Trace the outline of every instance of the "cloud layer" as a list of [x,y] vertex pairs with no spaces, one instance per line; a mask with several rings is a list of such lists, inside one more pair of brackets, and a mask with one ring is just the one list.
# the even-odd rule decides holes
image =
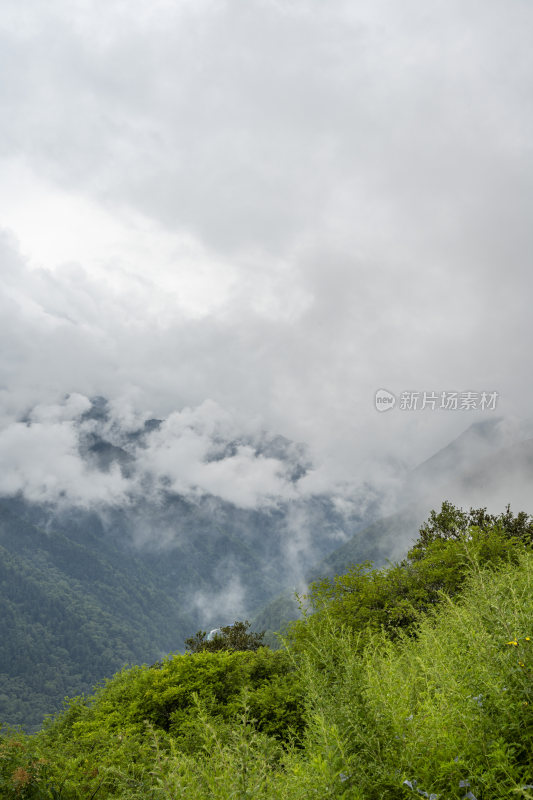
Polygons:
[[292,501],[305,500],[325,489],[332,491],[332,485],[322,486],[302,447],[280,437],[272,437],[255,426],[245,427],[212,401],[206,401],[194,409],[187,407],[163,420],[147,420],[121,404],[107,402],[102,398],[91,401],[81,394],[67,396],[63,403],[35,406],[22,421],[7,423],[0,432],[0,496],[22,495],[34,502],[90,507],[95,504],[101,507],[153,502],[156,506],[163,496],[178,496],[193,502],[211,497],[240,509],[270,509]]
[[[244,445],[225,461],[202,462],[203,439],[195,437],[176,455],[172,427],[183,423],[183,409],[200,407],[209,398],[243,426],[266,428],[307,443],[318,468],[312,479],[324,486],[368,478],[386,481],[393,464],[419,462],[480,416],[467,412],[375,412],[375,390],[496,390],[501,395],[498,413],[529,415],[531,388],[529,364],[532,228],[531,94],[533,9],[525,3],[503,4],[498,0],[351,3],[260,0],[122,2],[6,1],[0,23],[1,102],[5,117],[0,134],[0,224],[1,440],[5,486],[18,486],[24,452],[35,454],[32,492],[52,491],[50,477],[38,471],[53,438],[57,444],[57,494],[86,480],[72,461],[72,423],[35,421],[30,433],[21,421],[35,405],[51,406],[66,393],[108,397],[134,429],[140,414],[167,418],[145,454],[153,471],[164,471],[174,487],[197,485],[243,504],[274,496],[292,491],[273,459],[256,460]],[[124,478],[117,472],[105,487],[94,483],[95,497],[122,496]]]

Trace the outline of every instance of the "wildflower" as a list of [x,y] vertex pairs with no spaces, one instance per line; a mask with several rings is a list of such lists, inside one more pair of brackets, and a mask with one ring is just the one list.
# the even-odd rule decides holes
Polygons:
[[518,661],[518,663],[520,667],[524,667],[525,665],[523,661]]
[[530,637],[528,636],[526,636],[525,639],[525,641],[530,641]]
[[507,645],[518,646],[518,642],[516,640],[512,640],[506,643]]

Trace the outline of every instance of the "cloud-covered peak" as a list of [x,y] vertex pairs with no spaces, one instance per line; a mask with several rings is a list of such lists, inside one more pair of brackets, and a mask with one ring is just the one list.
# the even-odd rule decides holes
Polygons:
[[102,397],[89,398],[73,393],[59,403],[41,404],[31,409],[24,421],[14,421],[0,433],[0,456],[3,466],[0,493],[7,495],[22,493],[28,500],[87,506],[93,504],[120,504],[134,501],[149,494],[155,502],[159,493],[170,492],[193,500],[211,496],[240,508],[253,509],[277,505],[306,496],[297,483],[310,467],[303,448],[282,437],[269,434],[252,426],[238,425],[234,418],[213,401],[206,401],[195,408],[187,407],[160,420],[133,413],[128,404],[112,403]]

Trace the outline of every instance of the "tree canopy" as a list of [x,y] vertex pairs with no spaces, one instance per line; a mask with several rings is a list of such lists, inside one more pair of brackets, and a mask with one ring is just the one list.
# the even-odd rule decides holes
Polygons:
[[228,651],[232,652],[241,651],[255,651],[263,645],[263,639],[265,631],[258,633],[249,631],[250,625],[249,620],[235,621],[233,625],[223,626],[216,632],[212,638],[208,638],[207,632],[199,630],[194,636],[185,639],[186,650],[190,653]]

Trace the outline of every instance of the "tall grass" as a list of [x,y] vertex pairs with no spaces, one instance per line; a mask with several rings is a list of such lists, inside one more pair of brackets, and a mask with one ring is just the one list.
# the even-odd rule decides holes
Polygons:
[[374,635],[360,656],[349,634],[326,623],[315,630],[314,640],[305,655],[302,669],[309,702],[309,723],[306,756],[312,751],[327,755],[350,788],[349,797],[382,798],[435,794],[442,798],[475,797],[479,800],[527,796],[533,783],[533,588],[532,583],[533,555],[524,553],[517,564],[495,571],[474,568],[460,601],[446,603],[436,614],[427,616],[419,625],[417,637],[392,642],[382,635]]

